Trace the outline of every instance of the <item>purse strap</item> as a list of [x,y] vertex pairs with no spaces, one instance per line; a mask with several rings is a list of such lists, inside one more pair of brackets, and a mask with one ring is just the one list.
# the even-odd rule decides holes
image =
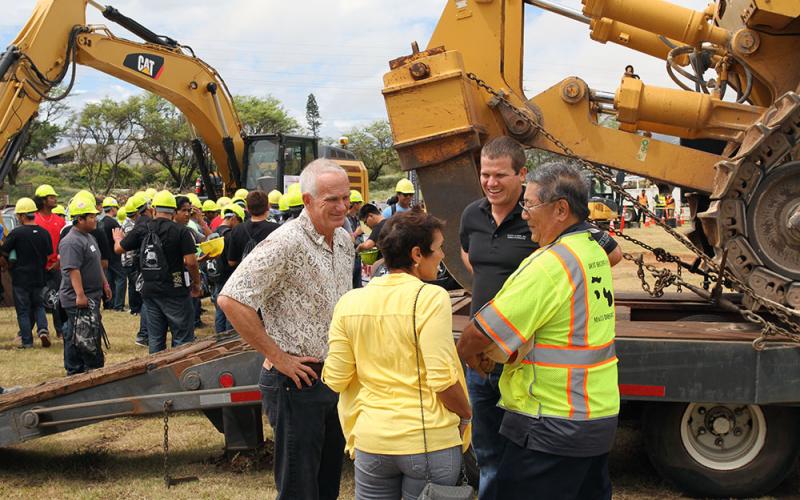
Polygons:
[[421,378],[420,358],[416,324],[416,311],[418,299],[425,284],[423,284],[418,290],[414,300],[412,320],[415,348],[415,353],[418,377],[418,384],[421,420],[422,422],[424,450],[426,469],[426,482],[430,483],[430,467],[429,463],[427,441],[424,411],[423,396]]

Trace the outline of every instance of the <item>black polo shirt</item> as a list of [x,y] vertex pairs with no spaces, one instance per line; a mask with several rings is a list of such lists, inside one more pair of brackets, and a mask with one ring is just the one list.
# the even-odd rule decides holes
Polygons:
[[486,198],[480,198],[466,207],[461,218],[459,235],[462,249],[469,255],[469,261],[473,269],[473,280],[471,316],[497,294],[508,277],[516,270],[520,263],[539,246],[531,240],[531,233],[526,221],[522,219],[522,209],[517,203],[511,212],[498,227],[491,212],[491,206]]
[[[522,209],[518,203],[498,227],[492,215],[490,204],[486,198],[481,198],[467,206],[462,215],[460,227],[460,240],[462,249],[468,253],[470,263],[473,269],[473,284],[471,308],[470,314],[473,315],[499,292],[506,280],[518,267],[523,260],[540,246],[531,240],[531,233],[527,222],[522,219]],[[605,232],[584,221],[564,231],[587,230],[608,254],[617,248],[618,243]]]

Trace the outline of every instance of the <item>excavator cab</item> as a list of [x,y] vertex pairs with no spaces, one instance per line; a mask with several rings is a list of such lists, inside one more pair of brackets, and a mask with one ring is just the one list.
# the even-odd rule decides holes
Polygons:
[[248,190],[260,189],[266,192],[276,189],[283,192],[286,185],[297,181],[303,167],[311,161],[319,157],[318,139],[312,137],[278,134],[267,134],[251,136],[247,138],[244,172],[245,186]]

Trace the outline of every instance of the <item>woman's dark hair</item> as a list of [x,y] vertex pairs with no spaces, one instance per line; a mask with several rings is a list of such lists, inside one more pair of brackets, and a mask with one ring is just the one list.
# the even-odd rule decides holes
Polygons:
[[377,245],[381,252],[388,268],[393,269],[409,269],[414,265],[410,254],[413,247],[419,247],[424,257],[433,253],[431,248],[436,230],[443,231],[444,225],[443,221],[417,208],[396,214],[389,218],[383,227]]
[[265,214],[269,208],[268,195],[264,191],[256,190],[249,193],[246,198],[246,202],[248,210],[253,216],[260,216]]

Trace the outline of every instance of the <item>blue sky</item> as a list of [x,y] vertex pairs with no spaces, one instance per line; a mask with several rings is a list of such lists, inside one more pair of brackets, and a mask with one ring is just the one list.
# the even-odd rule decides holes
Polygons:
[[[410,53],[410,43],[415,40],[425,47],[447,0],[303,0],[292,2],[280,0],[116,0],[108,3],[160,34],[165,34],[193,47],[198,56],[216,68],[226,81],[234,94],[271,95],[281,100],[289,112],[304,125],[306,96],[313,91],[319,104],[323,122],[322,136],[337,137],[352,127],[386,117],[381,91],[383,74],[388,70],[388,60]],[[613,45],[601,45],[590,40],[587,26],[527,6],[526,23],[524,87],[529,98],[572,74],[580,76],[594,88],[612,91],[616,88],[625,65],[633,64],[647,84],[671,86],[665,74],[663,62]],[[79,68],[74,94],[68,100],[75,109],[106,96],[118,99],[142,92],[137,88],[88,68]],[[4,15],[0,23],[0,45],[9,44],[33,10],[35,0],[4,0]],[[93,8],[87,6],[87,23],[107,24],[117,36],[136,39],[126,31],[108,22]],[[698,10],[705,7],[705,0],[672,0]],[[580,0],[558,0],[561,4],[580,10]]]

